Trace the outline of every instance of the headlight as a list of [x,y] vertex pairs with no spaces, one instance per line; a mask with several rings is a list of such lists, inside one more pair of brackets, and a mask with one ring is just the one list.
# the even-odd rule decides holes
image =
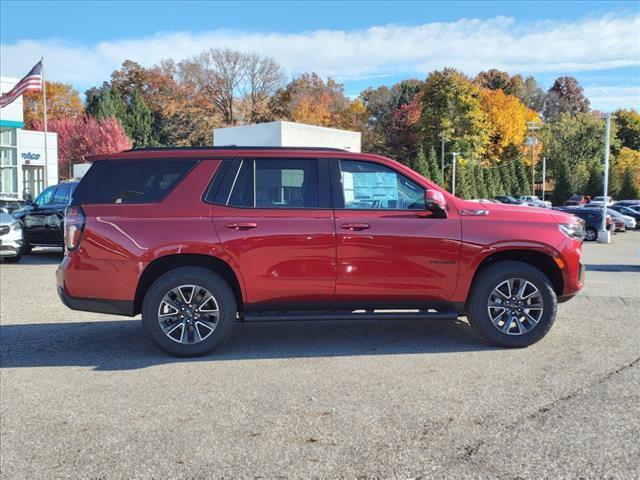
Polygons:
[[573,224],[560,224],[559,227],[560,231],[570,238],[579,240],[583,240],[585,233],[584,227],[582,223],[577,223]]
[[19,230],[21,229],[21,225],[20,222],[16,221],[16,222],[10,224],[10,228],[13,230]]

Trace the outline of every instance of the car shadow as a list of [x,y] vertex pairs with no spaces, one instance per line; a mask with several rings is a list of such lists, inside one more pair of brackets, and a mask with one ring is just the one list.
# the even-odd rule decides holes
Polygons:
[[207,362],[267,359],[439,353],[490,350],[494,348],[481,342],[473,333],[468,324],[460,320],[443,320],[421,321],[409,320],[290,322],[237,324],[232,337],[227,343],[207,356],[193,359],[183,359],[170,356],[157,350],[147,337],[139,320],[101,321],[81,322],[0,325],[0,368],[75,366],[90,367],[103,371],[138,369],[156,365],[181,362]]
[[640,265],[616,264],[586,264],[585,267],[587,271],[610,272],[640,272]]
[[32,252],[27,255],[23,255],[20,261],[17,265],[52,265],[59,264],[63,258],[63,250],[60,248],[48,247],[46,248],[36,248],[32,250]]

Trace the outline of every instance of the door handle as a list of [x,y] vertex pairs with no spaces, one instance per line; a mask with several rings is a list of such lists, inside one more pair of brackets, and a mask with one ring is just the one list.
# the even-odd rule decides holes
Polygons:
[[227,224],[227,228],[231,229],[240,230],[247,230],[255,228],[257,228],[257,223],[253,222],[245,222],[243,223],[233,223]]
[[341,225],[341,228],[346,229],[353,231],[359,231],[367,229],[371,228],[370,227],[370,225],[366,223],[346,223]]

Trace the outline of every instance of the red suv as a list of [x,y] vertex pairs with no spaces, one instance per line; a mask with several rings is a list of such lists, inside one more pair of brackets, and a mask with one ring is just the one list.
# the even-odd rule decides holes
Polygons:
[[557,302],[572,298],[584,284],[581,257],[583,226],[575,217],[561,212],[489,203],[468,202],[455,197],[407,167],[383,156],[319,148],[226,147],[222,148],[144,149],[90,157],[92,167],[78,186],[65,216],[66,255],[57,271],[57,287],[62,301],[72,309],[131,316],[141,314],[145,330],[160,349],[178,356],[195,356],[207,353],[228,337],[236,321],[407,318],[415,319],[467,317],[477,334],[494,345],[523,348],[543,338],[555,319]]

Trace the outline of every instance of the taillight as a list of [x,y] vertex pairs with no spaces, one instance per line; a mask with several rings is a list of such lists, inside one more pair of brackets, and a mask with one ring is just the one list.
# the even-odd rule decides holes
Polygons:
[[64,221],[64,236],[65,246],[67,250],[74,250],[79,246],[84,228],[86,218],[83,209],[78,206],[70,206],[66,209]]

